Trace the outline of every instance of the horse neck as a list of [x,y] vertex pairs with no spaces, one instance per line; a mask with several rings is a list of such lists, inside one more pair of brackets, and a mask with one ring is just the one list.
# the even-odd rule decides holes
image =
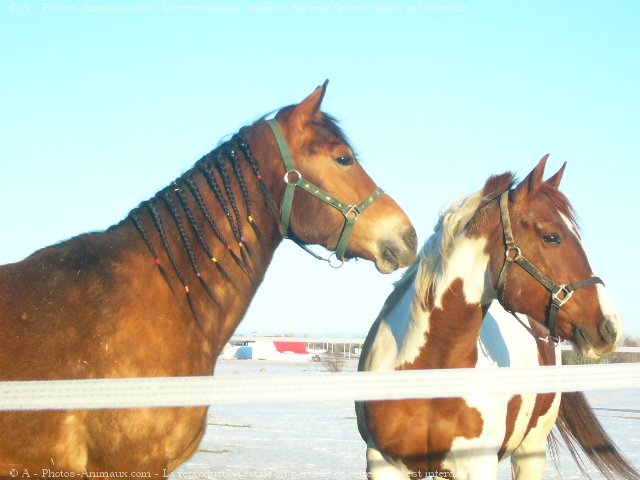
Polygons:
[[[159,288],[172,290],[175,302],[180,304],[185,318],[196,323],[203,335],[209,339],[214,353],[221,350],[239,323],[264,276],[275,250],[282,239],[277,221],[266,198],[274,203],[280,200],[283,189],[274,179],[276,175],[281,179],[284,172],[278,150],[265,146],[254,126],[246,129],[247,144],[239,145],[235,137],[198,161],[195,166],[170,185],[132,211],[119,228],[127,229],[132,234],[122,238],[137,238],[130,245],[147,264],[149,275],[165,277]],[[158,284],[150,279],[149,284]]]
[[[485,312],[483,305],[489,305],[492,288],[487,288],[487,273],[489,258],[485,251],[487,241],[486,237],[469,238],[464,236],[457,239],[444,260],[440,259],[433,267],[432,271],[422,273],[431,276],[428,282],[421,278],[418,272],[415,285],[416,293],[413,302],[411,322],[422,325],[423,336],[416,351],[412,355],[405,358],[404,368],[462,368],[475,366],[477,359],[477,341]],[[419,288],[421,284],[428,285],[426,289]]]

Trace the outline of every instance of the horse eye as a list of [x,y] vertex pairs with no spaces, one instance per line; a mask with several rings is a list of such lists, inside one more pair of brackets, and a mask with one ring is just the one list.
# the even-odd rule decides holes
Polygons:
[[561,242],[561,237],[556,233],[551,233],[543,236],[543,240],[548,244],[555,245],[559,245]]
[[342,156],[337,158],[336,157],[336,162],[342,166],[349,166],[353,165],[354,161],[353,157],[349,156]]

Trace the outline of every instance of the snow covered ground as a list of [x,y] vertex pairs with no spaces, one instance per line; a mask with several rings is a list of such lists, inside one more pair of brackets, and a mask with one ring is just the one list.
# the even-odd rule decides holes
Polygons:
[[[358,433],[353,403],[326,403],[310,404],[279,403],[275,404],[253,404],[216,406],[210,410],[208,430],[198,452],[171,476],[175,479],[193,479],[197,478],[220,479],[236,478],[352,480],[365,479],[365,446]],[[636,467],[640,470],[640,410],[637,403],[640,391],[634,389],[592,392],[588,396],[601,421],[613,439]],[[241,375],[245,376],[260,375],[297,374],[323,371],[322,365],[314,363],[283,363],[247,360],[220,360],[216,368],[216,375]],[[560,476],[553,465],[547,466],[546,479],[582,480],[582,476],[567,451],[561,451]],[[511,479],[510,467],[508,461],[501,464],[500,479]],[[356,361],[352,360],[345,365],[345,370],[356,370]],[[590,467],[592,479],[604,478]]]

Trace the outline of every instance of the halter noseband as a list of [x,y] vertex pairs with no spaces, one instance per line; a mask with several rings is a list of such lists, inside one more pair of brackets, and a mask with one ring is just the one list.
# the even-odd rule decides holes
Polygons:
[[[309,253],[319,259],[328,261],[332,267],[339,268],[344,262],[344,255],[356,221],[362,213],[384,194],[383,190],[377,187],[365,200],[355,206],[341,201],[321,188],[304,179],[301,174],[296,168],[285,138],[279,125],[275,119],[267,121],[273,132],[279,147],[286,171],[284,178],[286,187],[282,203],[280,223],[282,234],[285,238],[290,238]],[[290,235],[290,218],[294,195],[296,187],[299,187],[340,211],[346,219],[335,250],[328,259],[320,257],[298,240]],[[333,254],[340,263],[335,265],[330,261]]]
[[505,262],[500,273],[496,289],[499,302],[504,306],[504,295],[508,274],[514,262],[518,264],[548,290],[551,294],[547,315],[549,334],[553,341],[557,344],[560,340],[557,334],[557,317],[560,309],[571,297],[576,290],[592,285],[605,283],[599,277],[594,276],[568,284],[558,284],[545,275],[526,258],[522,254],[514,239],[508,209],[508,191],[502,193],[499,201],[505,246]]

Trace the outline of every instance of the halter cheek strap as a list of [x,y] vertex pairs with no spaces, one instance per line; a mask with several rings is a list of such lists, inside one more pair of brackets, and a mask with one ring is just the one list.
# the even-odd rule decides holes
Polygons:
[[[282,236],[294,240],[300,246],[315,257],[322,260],[328,260],[330,265],[339,268],[344,261],[344,256],[356,221],[362,213],[384,194],[382,188],[377,188],[363,201],[355,206],[341,201],[321,188],[306,180],[296,168],[285,138],[279,125],[275,119],[267,121],[273,132],[279,147],[286,171],[284,178],[286,185],[282,203],[280,223]],[[299,241],[291,236],[290,225],[290,219],[296,187],[301,188],[326,203],[340,211],[346,219],[335,250],[333,254],[340,263],[335,266],[331,261],[331,257],[327,259],[320,257]]]
[[547,316],[547,324],[551,337],[557,344],[559,340],[557,332],[557,319],[560,308],[568,301],[576,290],[592,285],[605,283],[599,277],[594,276],[568,284],[558,284],[545,275],[527,259],[523,256],[514,239],[508,209],[508,190],[500,196],[500,208],[505,246],[505,261],[500,272],[496,289],[499,302],[504,306],[504,293],[509,272],[514,263],[520,266],[551,293]]

